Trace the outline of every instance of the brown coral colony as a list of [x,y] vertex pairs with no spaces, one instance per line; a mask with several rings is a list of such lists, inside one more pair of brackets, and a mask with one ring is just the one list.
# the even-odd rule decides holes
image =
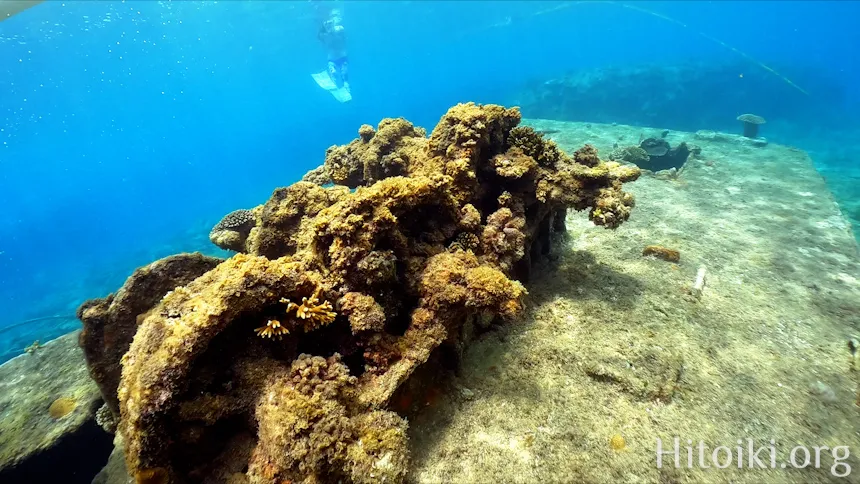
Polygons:
[[[450,108],[430,135],[403,119],[384,119],[375,129],[365,124],[351,143],[328,149],[325,163],[310,179],[333,182],[333,186],[303,181],[275,190],[265,205],[231,214],[209,234],[213,243],[238,253],[210,267],[175,257],[171,271],[150,271],[129,280],[116,297],[86,303],[79,314],[90,337],[81,339],[95,380],[109,373],[92,370],[119,364],[116,348],[129,348],[121,360],[122,375],[98,384],[118,415],[128,471],[140,482],[223,482],[226,476],[242,475],[243,482],[399,482],[405,479],[409,456],[404,418],[393,411],[392,395],[422,385],[406,385],[420,365],[435,365],[459,356],[475,329],[510,320],[520,315],[532,264],[551,251],[551,234],[564,231],[567,209],[587,210],[593,223],[613,229],[628,219],[634,201],[621,184],[639,177],[639,169],[601,160],[593,147],[587,146],[570,157],[532,128],[518,126],[521,119],[518,109],[468,103]],[[119,343],[107,340],[113,325],[136,332]]]

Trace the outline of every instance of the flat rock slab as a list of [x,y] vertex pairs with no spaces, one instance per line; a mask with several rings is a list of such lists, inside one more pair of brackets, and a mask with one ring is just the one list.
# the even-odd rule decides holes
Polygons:
[[31,353],[18,356],[0,366],[0,482],[43,482],[42,478],[63,476],[63,482],[89,482],[106,460],[111,448],[112,437],[95,424],[94,414],[102,402],[97,386],[90,378],[77,340],[79,332],[75,331],[47,343]]
[[[470,347],[454,391],[432,402],[409,423],[414,462],[410,478],[416,482],[736,482],[833,482],[848,464],[855,474],[860,468],[857,397],[860,331],[860,259],[850,227],[805,151],[772,144],[762,146],[721,135],[709,140],[691,133],[667,132],[672,147],[685,140],[702,148],[701,158],[689,161],[677,178],[646,176],[624,187],[635,195],[637,204],[629,221],[614,232],[593,226],[582,212],[568,214],[568,239],[555,248],[556,261],[546,262],[530,285],[530,310],[523,322],[488,334]],[[661,131],[636,127],[532,120],[524,122],[554,138],[567,153],[591,142],[605,158],[613,147],[635,145],[641,137],[662,136]],[[757,450],[775,440],[775,467],[749,468],[748,438]],[[650,244],[680,251],[678,264],[641,254]],[[811,463],[792,470],[789,453],[800,443],[811,453]],[[715,469],[711,453],[724,445],[736,455],[726,469]],[[671,453],[657,466],[657,438],[669,453],[679,437],[681,465],[676,469]],[[843,460],[826,448],[816,467],[814,446],[848,446],[851,455]],[[700,267],[707,271],[701,297],[691,294]],[[744,469],[738,469],[737,441],[743,443]],[[688,439],[693,446],[693,466],[687,464]],[[699,464],[699,441],[704,447],[704,469]],[[803,465],[803,450],[798,450],[795,461]]]

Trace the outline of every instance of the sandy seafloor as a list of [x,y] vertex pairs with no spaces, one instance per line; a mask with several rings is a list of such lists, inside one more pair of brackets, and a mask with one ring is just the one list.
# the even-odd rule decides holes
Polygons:
[[[669,132],[667,139],[673,146],[685,140],[702,147],[701,158],[691,160],[675,181],[646,176],[624,187],[638,198],[631,219],[615,232],[591,225],[583,212],[568,214],[568,240],[558,241],[555,260],[544,263],[530,284],[529,311],[521,322],[487,334],[471,346],[448,395],[432,400],[409,421],[413,463],[409,480],[422,483],[595,482],[730,482],[743,483],[860,482],[860,423],[853,337],[860,346],[860,259],[852,231],[806,153],[785,146],[756,147],[728,135],[720,141],[699,140],[691,133]],[[590,141],[605,157],[616,142],[622,147],[659,132],[636,127],[532,120],[525,123],[546,131],[569,153]],[[840,479],[831,474],[832,452],[823,448],[817,470],[813,446],[848,446],[851,475]],[[749,468],[748,438],[757,450],[775,440],[776,468]],[[676,249],[682,254],[678,264],[641,256],[642,248],[653,243]],[[805,469],[781,468],[796,445],[805,445],[812,455]],[[671,451],[674,437],[681,438],[679,469],[669,454],[660,470],[657,466],[657,438]],[[729,468],[715,469],[710,454],[723,444],[733,453]],[[693,450],[693,466],[688,468],[686,440],[705,443],[705,469],[699,467],[699,448]],[[701,266],[706,268],[706,286],[699,300],[688,293]],[[737,469],[737,440],[743,440],[743,469]],[[758,454],[766,467],[772,466],[768,449]],[[805,453],[798,448],[794,462],[803,465]]]

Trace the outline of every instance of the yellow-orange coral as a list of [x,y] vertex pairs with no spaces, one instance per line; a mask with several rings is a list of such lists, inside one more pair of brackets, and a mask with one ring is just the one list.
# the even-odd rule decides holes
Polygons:
[[289,330],[285,327],[277,320],[268,320],[266,326],[260,327],[255,329],[256,334],[261,337],[268,338],[280,339],[284,335],[289,334]]
[[326,325],[334,321],[336,315],[330,302],[326,301],[319,303],[319,297],[320,289],[319,289],[309,298],[304,296],[300,305],[291,302],[287,299],[282,299],[282,302],[288,304],[287,313],[295,308],[296,316],[301,319],[305,320],[304,325],[306,332],[318,327]]
[[169,482],[169,476],[166,469],[161,467],[156,468],[152,468],[140,470],[136,475],[136,482],[143,484],[165,484]]
[[[337,314],[333,310],[333,306],[329,301],[319,302],[319,295],[322,290],[318,288],[311,297],[303,297],[300,305],[292,302],[286,298],[281,298],[280,302],[287,305],[286,312],[289,316],[289,313],[295,311],[295,316],[302,321],[302,325],[305,331],[310,331],[333,322]],[[282,336],[290,333],[287,327],[278,320],[273,319],[267,321],[267,325],[255,329],[256,335],[266,338],[271,338],[280,339]]]

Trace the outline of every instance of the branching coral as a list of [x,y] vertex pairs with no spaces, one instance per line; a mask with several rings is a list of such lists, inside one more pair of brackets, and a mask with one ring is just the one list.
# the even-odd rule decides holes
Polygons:
[[140,481],[213,481],[244,468],[249,482],[398,482],[404,477],[408,454],[404,420],[389,410],[392,396],[415,376],[415,370],[440,354],[459,356],[473,333],[470,328],[514,319],[522,312],[529,269],[535,259],[549,252],[552,231],[563,232],[566,209],[589,210],[593,222],[613,229],[629,217],[634,198],[621,190],[622,182],[636,179],[639,169],[601,161],[591,146],[569,157],[536,131],[519,127],[519,110],[468,103],[451,107],[429,136],[403,119],[382,120],[377,129],[362,125],[357,140],[328,150],[324,170],[335,186],[301,182],[276,190],[265,204],[253,210],[254,224],[241,241],[241,253],[176,286],[150,294],[128,315],[141,323],[128,351],[123,357],[118,407],[129,472]]
[[266,325],[255,329],[256,334],[261,337],[279,339],[283,336],[289,334],[289,330],[284,326],[283,326],[279,320],[275,319],[268,320]]
[[[286,305],[285,313],[288,317],[292,311],[300,321],[291,320],[291,327],[301,326],[307,332],[329,324],[334,321],[336,314],[332,309],[332,304],[328,301],[319,302],[320,288],[318,288],[310,298],[303,296],[301,304],[297,304],[284,297],[279,302]],[[278,319],[269,319],[265,325],[254,330],[259,337],[279,339],[283,336],[290,334],[289,327]]]

